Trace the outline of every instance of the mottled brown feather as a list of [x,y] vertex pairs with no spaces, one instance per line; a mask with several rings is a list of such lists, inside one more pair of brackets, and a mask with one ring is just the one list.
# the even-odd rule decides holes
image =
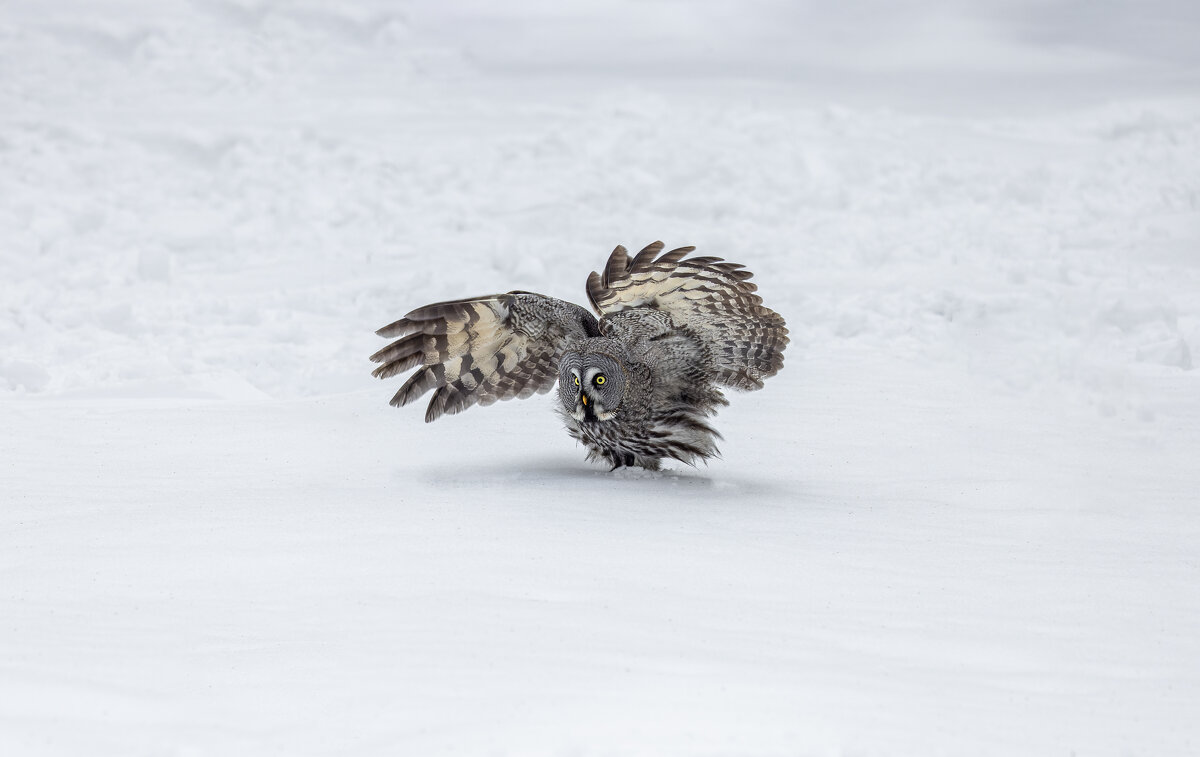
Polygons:
[[689,329],[701,337],[712,353],[718,382],[735,388],[750,389],[760,388],[764,379],[776,374],[783,366],[783,352],[788,343],[788,333],[783,317],[763,305],[756,286],[748,280],[754,275],[741,265],[711,256],[686,257],[695,247],[681,247],[657,256],[663,245],[656,241],[644,249],[630,264],[624,248],[619,246],[610,257],[603,276],[592,272],[587,281],[588,299],[598,314],[608,316],[630,308],[649,307],[667,313],[676,327]]
[[403,406],[434,390],[425,414],[428,423],[443,415],[459,413],[473,405],[529,396],[548,391],[556,381],[558,359],[569,340],[600,333],[594,317],[577,305],[530,292],[516,291],[510,293],[430,304],[414,310],[401,319],[378,330],[381,335],[401,338],[372,355],[371,360],[381,364],[372,374],[383,379],[419,366],[391,399],[392,406]]

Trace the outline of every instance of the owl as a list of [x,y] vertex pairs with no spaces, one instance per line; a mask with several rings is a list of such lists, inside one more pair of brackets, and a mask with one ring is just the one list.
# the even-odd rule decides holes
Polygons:
[[708,421],[727,401],[721,388],[755,390],[781,369],[789,334],[782,316],[764,306],[745,267],[714,257],[688,257],[695,247],[682,247],[663,253],[663,242],[653,242],[633,257],[620,245],[610,255],[602,273],[592,272],[586,281],[587,296],[598,317],[579,305],[531,292],[518,291],[427,305],[376,331],[380,336],[397,339],[370,357],[378,365],[372,375],[385,379],[416,368],[389,403],[401,408],[433,390],[425,415],[426,423],[480,405],[547,392],[557,384],[558,410],[570,435],[587,447],[589,460],[656,470],[667,457],[692,465],[719,454],[715,441],[721,437]]

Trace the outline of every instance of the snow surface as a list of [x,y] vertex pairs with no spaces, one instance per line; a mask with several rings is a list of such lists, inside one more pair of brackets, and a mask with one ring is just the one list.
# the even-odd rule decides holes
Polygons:
[[[445,3],[62,0],[0,4],[0,737],[0,755],[1180,755],[1200,753],[1200,74],[1195,3],[648,3]],[[720,414],[724,458],[704,468],[612,473],[586,463],[541,396],[423,424],[421,409],[386,406],[396,387],[369,377],[375,328],[426,302],[518,287],[583,301],[582,282],[617,242],[636,247],[657,238],[745,263],[793,333],[785,371]]]

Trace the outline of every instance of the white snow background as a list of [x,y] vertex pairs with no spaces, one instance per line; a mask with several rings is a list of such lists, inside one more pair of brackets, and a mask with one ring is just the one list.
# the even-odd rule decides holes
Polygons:
[[[1196,3],[973,2],[437,2],[217,0],[4,1],[0,16],[0,755],[1183,755],[1200,753],[1200,33]],[[376,328],[427,302],[518,288],[583,301],[583,280],[618,242],[635,249],[655,239],[746,264],[793,334],[784,372],[720,413],[723,460],[651,474],[594,467],[561,429],[549,396],[476,409],[425,426],[421,407],[387,407],[398,384],[369,377]]]

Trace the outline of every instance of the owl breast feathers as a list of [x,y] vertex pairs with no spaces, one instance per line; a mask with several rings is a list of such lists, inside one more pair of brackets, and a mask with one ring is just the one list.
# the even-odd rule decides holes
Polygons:
[[522,290],[419,307],[376,333],[396,340],[371,356],[377,377],[386,378],[415,369],[390,402],[401,407],[432,391],[425,417],[426,422],[482,404],[548,392],[557,382],[560,413],[570,435],[587,446],[589,459],[606,461],[614,468],[631,465],[656,470],[664,457],[692,464],[719,454],[715,442],[720,436],[707,421],[727,401],[719,387],[754,390],[781,369],[789,334],[781,316],[762,305],[749,271],[715,257],[685,257],[695,249],[687,246],[662,253],[663,244],[655,241],[632,258],[622,245],[613,250],[602,273],[592,272],[587,281],[587,295],[599,318],[579,305]]

